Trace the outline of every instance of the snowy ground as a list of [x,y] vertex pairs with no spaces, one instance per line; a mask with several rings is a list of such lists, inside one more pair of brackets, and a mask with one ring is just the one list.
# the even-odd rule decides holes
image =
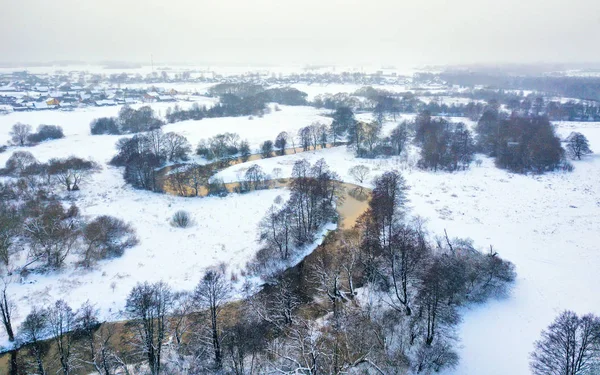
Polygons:
[[[91,181],[82,186],[82,191],[64,196],[74,199],[84,216],[89,219],[99,215],[112,215],[131,223],[137,231],[141,244],[126,251],[123,257],[100,263],[94,271],[75,270],[70,264],[64,271],[49,275],[31,275],[21,283],[11,284],[10,292],[18,303],[19,311],[13,322],[17,325],[34,305],[47,305],[62,297],[75,308],[88,299],[101,308],[101,316],[106,319],[121,319],[117,312],[123,308],[128,293],[138,281],[167,281],[174,289],[191,290],[201,278],[205,269],[223,262],[229,266],[229,272],[239,274],[258,249],[257,236],[257,225],[277,196],[287,199],[289,192],[283,189],[262,191],[241,195],[232,195],[226,198],[183,198],[135,190],[123,182],[121,170],[107,165],[108,160],[116,153],[115,144],[120,136],[90,136],[89,124],[92,119],[103,116],[115,116],[119,107],[81,109],[70,112],[54,111],[15,113],[0,117],[0,143],[8,142],[10,127],[17,121],[31,124],[34,129],[40,124],[55,124],[63,127],[66,138],[41,143],[33,147],[13,147],[0,155],[0,167],[17,150],[30,151],[40,162],[55,157],[67,157],[71,155],[92,159],[101,164],[103,169],[92,177]],[[166,125],[162,130],[180,132],[189,138],[194,147],[200,139],[224,132],[237,132],[255,148],[266,139],[273,139],[281,130],[294,130],[318,120],[326,123],[329,119],[319,116],[320,111],[307,107],[291,107],[281,106],[281,110],[253,120],[244,117],[234,118],[206,119]],[[191,212],[195,223],[190,229],[177,229],[168,225],[171,215],[181,209]],[[153,105],[154,110],[167,110],[163,103]],[[20,265],[26,261],[24,253],[16,262]],[[0,345],[4,341],[2,332],[0,336]]]
[[[345,147],[256,161],[268,174],[275,168],[281,168],[283,178],[290,175],[293,162],[299,158],[305,158],[313,162],[323,157],[344,181],[356,183],[348,174],[348,169],[355,164],[367,164],[372,170],[372,176],[394,168],[401,168],[411,188],[409,196],[412,213],[427,218],[427,228],[434,234],[442,233],[445,228],[452,237],[471,237],[479,247],[486,248],[490,245],[503,257],[515,263],[519,275],[511,297],[472,307],[464,312],[464,320],[459,328],[461,361],[458,369],[447,373],[459,375],[528,375],[528,354],[541,331],[564,309],[572,309],[579,313],[600,313],[600,299],[598,295],[600,254],[598,243],[600,228],[600,155],[594,154],[581,161],[574,161],[575,171],[571,173],[553,173],[541,176],[515,175],[495,168],[491,159],[480,156],[483,162],[481,167],[473,166],[471,170],[452,174],[425,172],[409,168],[406,162],[386,160],[357,160]],[[600,148],[600,123],[566,123],[558,124],[558,132],[564,136],[575,130],[582,132],[589,140],[592,147]],[[235,180],[252,162],[231,167],[219,174],[226,180]]]
[[[388,160],[358,160],[343,147],[256,161],[269,173],[275,168],[281,168],[283,177],[289,176],[294,161],[301,157],[313,162],[323,157],[344,181],[356,183],[348,174],[348,169],[355,164],[367,164],[372,170],[372,177],[388,169],[401,168],[411,187],[410,195],[412,212],[428,219],[428,228],[433,233],[441,233],[445,228],[451,236],[470,237],[481,247],[493,245],[500,255],[516,264],[518,277],[513,293],[509,298],[470,308],[464,315],[464,321],[459,328],[461,361],[458,369],[450,373],[458,375],[528,375],[528,354],[540,332],[563,309],[600,314],[600,300],[596,287],[600,284],[598,240],[600,231],[600,156],[595,154],[575,163],[575,171],[571,173],[554,173],[541,176],[520,176],[496,169],[490,159],[482,157],[482,166],[454,174],[425,172],[414,169],[415,158]],[[127,293],[136,281],[165,279],[176,289],[190,289],[196,284],[204,268],[225,261],[234,270],[244,265],[259,247],[256,243],[256,225],[275,197],[285,191],[265,191],[225,198],[184,199],[134,190],[124,184],[119,171],[104,164],[115,154],[114,145],[119,136],[89,136],[89,123],[93,118],[117,115],[119,107],[80,109],[70,112],[55,111],[14,113],[0,117],[0,144],[6,143],[11,125],[19,121],[33,125],[52,124],[63,126],[67,138],[25,148],[41,160],[72,155],[91,158],[103,164],[104,168],[79,194],[78,203],[84,215],[110,214],[132,222],[141,240],[140,245],[127,251],[123,258],[102,263],[98,270],[87,272],[68,270],[60,274],[30,277],[34,283],[14,286],[14,294],[20,302],[18,321],[24,318],[31,304],[45,304],[59,297],[76,306],[86,298],[100,304],[105,318],[122,307]],[[251,120],[244,117],[188,121],[165,126],[163,130],[183,133],[195,147],[198,140],[223,132],[237,132],[255,148],[264,140],[273,139],[281,130],[296,130],[315,121],[331,122],[314,108],[280,106],[282,110]],[[558,129],[563,136],[576,129],[587,136],[593,149],[600,150],[600,123],[560,123]],[[169,227],[168,218],[178,209],[190,210],[196,221],[196,226],[185,230]],[[251,163],[232,166],[219,174],[227,181],[236,181]],[[163,113],[172,103],[155,103],[152,107]],[[0,155],[1,166],[16,149],[11,149]],[[388,130],[394,125],[388,122],[383,130]]]

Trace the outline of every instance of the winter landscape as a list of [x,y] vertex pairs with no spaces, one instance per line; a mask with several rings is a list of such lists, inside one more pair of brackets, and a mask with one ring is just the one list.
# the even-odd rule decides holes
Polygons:
[[[83,42],[73,54],[50,49],[27,53],[10,41],[6,60],[0,63],[0,374],[21,375],[299,374],[600,375],[600,89],[599,64],[581,63],[600,56],[560,63],[524,57],[514,45],[511,65],[488,51],[489,59],[447,60],[432,54],[425,64],[402,62],[376,41],[365,51],[379,57],[372,63],[339,47],[344,64],[332,58],[293,64],[274,52],[270,58],[229,63],[201,63],[172,45],[163,47],[179,58],[154,57],[144,61],[95,39],[109,56],[97,59]],[[216,39],[231,46],[213,49],[225,59],[238,59],[249,40],[267,40],[253,20],[246,38],[240,30]],[[206,26],[178,25],[178,19],[191,21],[177,2],[167,9],[150,1],[148,14],[168,18],[177,32]],[[303,41],[291,31],[262,52],[278,47],[297,59],[292,45],[304,50]],[[323,19],[345,25],[327,6],[312,21],[318,30]],[[375,11],[368,5],[351,4],[349,18]],[[20,17],[28,5],[7,5],[8,14]],[[237,6],[258,18],[262,4]],[[226,10],[212,5],[215,20],[230,19]],[[104,20],[104,6],[74,5],[96,10]],[[7,20],[9,36],[22,30]],[[284,19],[293,26],[295,17],[276,11]],[[510,44],[511,35],[499,31],[498,37]],[[134,46],[120,39],[115,45]]]

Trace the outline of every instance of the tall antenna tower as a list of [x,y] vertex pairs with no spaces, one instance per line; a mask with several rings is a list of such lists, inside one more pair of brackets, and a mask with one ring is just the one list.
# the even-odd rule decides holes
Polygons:
[[151,65],[152,73],[154,73],[153,60],[153,56],[151,53]]

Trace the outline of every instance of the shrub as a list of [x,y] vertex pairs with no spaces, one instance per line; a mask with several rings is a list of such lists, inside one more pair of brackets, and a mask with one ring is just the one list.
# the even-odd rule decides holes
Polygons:
[[40,125],[38,128],[36,133],[29,134],[27,137],[27,141],[34,144],[42,142],[47,140],[58,139],[64,138],[64,135],[62,127],[54,125]]
[[227,189],[223,180],[218,178],[215,178],[210,181],[207,187],[209,197],[210,196],[218,196],[222,197],[227,196],[229,192]]
[[112,117],[104,117],[102,118],[94,119],[90,125],[91,135],[107,134],[116,135],[121,134],[121,132],[116,118]]
[[98,217],[86,225],[82,231],[84,244],[86,245],[83,255],[82,264],[86,267],[91,266],[94,261],[122,256],[125,249],[135,246],[139,242],[135,234],[135,230],[130,225],[119,219],[114,217],[104,215]]
[[266,141],[261,144],[261,154],[263,158],[268,158],[272,156],[273,152],[273,142],[269,140]]
[[171,220],[171,225],[175,227],[182,228],[187,228],[192,225],[192,221],[188,212],[183,210],[178,210],[173,216]]
[[35,157],[30,152],[26,151],[15,151],[9,158],[6,162],[5,167],[2,171],[2,174],[7,175],[12,175],[19,176],[24,170],[33,165],[38,163]]

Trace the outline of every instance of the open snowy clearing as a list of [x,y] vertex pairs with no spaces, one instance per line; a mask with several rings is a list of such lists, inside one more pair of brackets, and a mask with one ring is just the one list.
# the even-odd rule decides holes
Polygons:
[[[62,298],[75,308],[88,299],[99,307],[102,319],[121,319],[118,313],[123,307],[128,293],[137,282],[165,280],[176,290],[192,290],[202,276],[205,269],[223,263],[228,264],[228,273],[239,273],[261,246],[257,243],[257,225],[277,196],[287,199],[289,192],[284,189],[267,190],[240,195],[234,194],[224,198],[184,198],[133,189],[124,183],[121,169],[105,164],[116,154],[115,143],[121,136],[92,136],[89,132],[89,124],[92,119],[103,116],[113,116],[118,113],[119,107],[104,107],[67,112],[56,111],[14,113],[0,117],[0,143],[8,142],[11,126],[18,121],[31,124],[34,129],[40,124],[55,124],[64,127],[65,138],[41,143],[33,147],[12,147],[0,155],[0,165],[4,165],[13,152],[19,150],[31,152],[37,159],[44,162],[52,158],[74,156],[89,158],[101,164],[102,170],[92,176],[79,192],[63,193],[67,205],[72,198],[80,209],[83,216],[90,219],[99,215],[112,215],[132,224],[136,230],[140,241],[139,245],[127,250],[121,258],[102,262],[92,271],[74,269],[71,264],[75,257],[69,256],[65,270],[48,275],[31,275],[9,287],[20,309],[13,322],[17,327],[33,305],[46,306]],[[238,132],[243,139],[248,138],[253,149],[266,139],[273,139],[281,130],[294,130],[318,120],[325,122],[329,119],[319,115],[320,111],[307,107],[293,107],[281,106],[281,110],[250,121],[247,117],[207,119],[165,125],[163,132],[175,131],[188,137],[194,147],[200,139],[224,132]],[[189,211],[196,225],[186,229],[173,228],[168,221],[177,210]],[[156,111],[166,109],[165,103],[157,103],[152,105]],[[16,264],[24,264],[26,260],[23,253]],[[0,342],[5,342],[3,333]]]
[[[51,110],[41,111],[35,111],[13,112],[0,116],[0,145],[8,143],[10,139],[9,130],[15,123],[19,122],[31,125],[34,132],[38,126],[42,124],[49,125],[57,125],[62,127],[66,137],[73,135],[90,135],[90,124],[92,120],[102,117],[110,117],[117,116],[123,105],[118,106],[92,107],[77,108],[72,111]],[[206,97],[192,97],[193,101],[142,103],[131,105],[131,107],[137,109],[143,106],[150,106],[158,116],[164,116],[168,108],[172,108],[176,105],[183,109],[191,108],[194,103],[201,105],[212,106],[218,101],[218,99]]]
[[[528,355],[541,330],[563,309],[572,309],[579,313],[600,312],[600,302],[596,290],[600,282],[600,252],[597,245],[600,222],[600,159],[597,153],[574,163],[575,171],[571,173],[553,173],[541,176],[515,175],[495,168],[491,159],[479,156],[484,163],[462,173],[423,172],[414,168],[415,156],[385,160],[356,159],[344,146],[234,165],[218,175],[231,182],[240,180],[246,168],[257,162],[268,174],[275,168],[281,169],[281,177],[289,177],[295,160],[306,157],[311,163],[323,157],[343,181],[357,183],[347,172],[355,164],[367,164],[372,170],[371,177],[391,169],[401,169],[411,187],[409,194],[412,213],[428,219],[427,227],[432,234],[441,234],[445,228],[451,237],[471,237],[481,249],[493,245],[500,255],[516,264],[519,278],[509,298],[473,307],[466,312],[459,330],[461,359],[459,367],[450,374],[463,375],[528,374]],[[205,268],[223,262],[230,264],[230,270],[239,271],[258,249],[255,227],[277,195],[287,195],[285,190],[271,190],[224,198],[181,198],[134,190],[124,184],[120,170],[104,164],[115,154],[114,144],[120,136],[90,136],[89,123],[93,118],[116,115],[120,107],[105,107],[64,112],[58,111],[15,113],[0,117],[0,144],[8,141],[10,128],[17,120],[34,126],[41,124],[55,124],[64,127],[66,138],[26,148],[12,148],[0,155],[1,166],[16,149],[30,150],[40,161],[72,155],[93,159],[103,165],[103,169],[75,195],[83,214],[90,217],[107,213],[133,223],[141,242],[121,258],[101,263],[96,270],[89,272],[69,269],[61,273],[44,276],[32,275],[22,284],[12,286],[20,306],[16,323],[23,319],[32,304],[47,304],[58,298],[64,298],[75,307],[87,299],[99,304],[104,318],[118,318],[112,315],[123,307],[127,293],[137,281],[165,279],[176,289],[192,289]],[[280,106],[282,110],[251,120],[245,117],[208,119],[166,125],[162,131],[174,131],[186,136],[194,146],[201,139],[225,132],[237,132],[255,148],[265,139],[272,139],[282,130],[296,130],[315,121],[329,123],[332,119],[322,116],[323,111],[308,107]],[[572,131],[580,131],[589,139],[592,149],[600,148],[600,123],[558,123],[558,133],[564,137]],[[170,227],[167,220],[179,209],[189,210],[197,224],[184,230]],[[163,112],[175,103],[155,103],[152,107]],[[395,123],[386,123],[383,131],[388,132]]]
[[[529,375],[528,355],[543,329],[564,309],[571,309],[579,313],[600,313],[600,300],[598,296],[600,253],[598,246],[600,227],[600,156],[596,153],[580,161],[574,161],[575,170],[571,173],[558,172],[540,176],[527,176],[512,174],[496,168],[491,159],[479,156],[483,162],[481,167],[474,166],[468,171],[455,173],[425,172],[409,167],[401,160],[358,160],[344,146],[236,165],[218,174],[227,181],[236,180],[250,164],[257,163],[269,174],[274,168],[281,168],[283,178],[289,176],[295,159],[305,158],[311,162],[324,158],[332,169],[337,172],[343,181],[357,183],[347,172],[352,165],[363,164],[372,168],[371,178],[393,168],[401,169],[411,189],[409,195],[412,214],[427,218],[427,227],[431,234],[440,235],[446,229],[451,237],[471,237],[483,251],[491,245],[502,257],[516,264],[518,277],[512,294],[507,298],[476,306],[465,311],[463,323],[459,327],[461,361],[458,368],[447,373],[459,375]],[[592,149],[600,147],[600,123],[581,123],[566,122],[558,124],[558,133],[564,137],[572,131],[580,131],[589,139]]]

